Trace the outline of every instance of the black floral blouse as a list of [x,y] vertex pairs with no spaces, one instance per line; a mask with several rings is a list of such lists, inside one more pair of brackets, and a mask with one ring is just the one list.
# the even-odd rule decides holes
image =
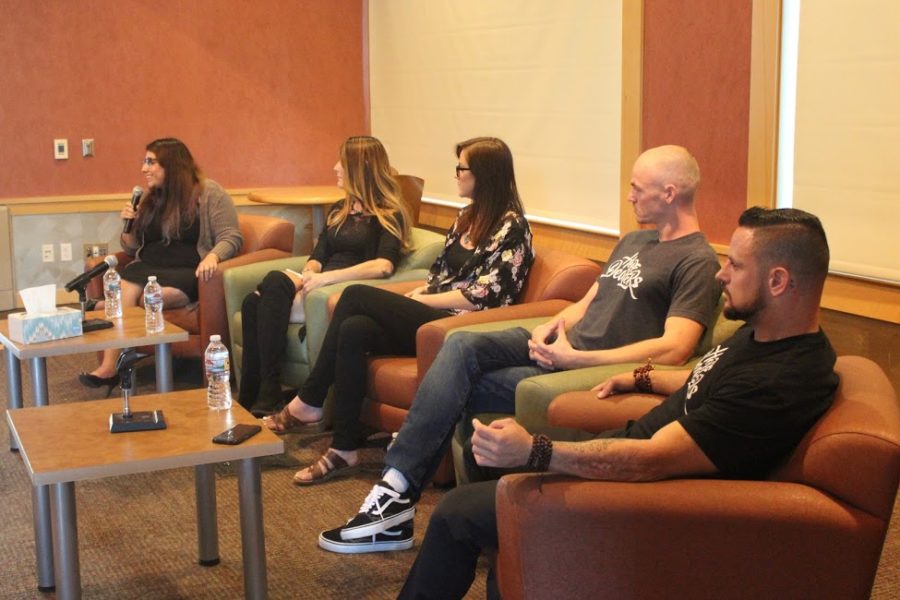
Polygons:
[[[524,286],[529,269],[534,259],[534,251],[532,247],[532,235],[528,222],[523,216],[512,211],[506,213],[497,227],[482,244],[478,245],[459,272],[451,273],[447,260],[448,249],[462,236],[457,230],[462,210],[446,236],[444,249],[432,265],[427,281],[429,293],[439,293],[459,289],[465,298],[480,310],[508,305],[513,303]],[[463,309],[452,309],[455,315],[471,311]]]

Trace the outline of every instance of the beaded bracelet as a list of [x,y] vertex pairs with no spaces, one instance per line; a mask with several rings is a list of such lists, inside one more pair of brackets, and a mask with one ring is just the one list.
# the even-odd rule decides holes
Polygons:
[[533,470],[542,472],[547,470],[550,464],[552,453],[552,441],[546,434],[537,434],[533,436],[532,449],[528,459],[528,467]]
[[646,365],[634,369],[633,373],[635,388],[638,392],[647,393],[653,393],[652,382],[650,378],[650,373],[654,368],[651,362],[651,358],[648,358]]

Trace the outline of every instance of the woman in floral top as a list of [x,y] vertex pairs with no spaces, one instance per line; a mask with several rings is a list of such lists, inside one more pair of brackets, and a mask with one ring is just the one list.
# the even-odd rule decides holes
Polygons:
[[521,290],[533,260],[532,235],[517,192],[511,152],[504,142],[496,138],[473,138],[457,145],[456,177],[459,195],[473,201],[461,211],[447,235],[444,250],[432,266],[426,283],[403,296],[372,286],[354,285],[345,289],[335,309],[316,364],[297,396],[278,413],[267,419],[267,426],[278,434],[306,430],[321,426],[324,402],[330,387],[334,387],[334,433],[331,447],[313,464],[295,474],[294,481],[301,485],[317,483],[347,472],[359,462],[357,449],[362,438],[359,416],[366,389],[367,359],[369,354],[415,356],[416,331],[422,324],[451,315],[512,304]]

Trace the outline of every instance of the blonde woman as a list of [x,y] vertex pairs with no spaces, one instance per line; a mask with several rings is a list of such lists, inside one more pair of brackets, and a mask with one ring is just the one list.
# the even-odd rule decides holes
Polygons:
[[300,274],[290,271],[273,271],[267,274],[256,290],[245,298],[242,305],[242,330],[244,345],[239,396],[239,403],[257,416],[265,416],[278,409],[283,402],[280,385],[280,366],[286,350],[285,332],[290,321],[299,322],[291,316],[293,306],[302,306],[303,297],[316,288],[348,280],[390,277],[407,244],[408,218],[383,145],[375,137],[355,136],[347,139],[341,146],[340,159],[334,166],[338,186],[346,191],[346,197],[332,206],[314,251]]

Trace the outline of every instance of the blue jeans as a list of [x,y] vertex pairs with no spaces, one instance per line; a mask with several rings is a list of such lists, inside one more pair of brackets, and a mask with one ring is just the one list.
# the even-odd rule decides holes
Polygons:
[[464,415],[480,412],[515,413],[515,388],[522,379],[547,372],[529,359],[527,343],[531,335],[523,327],[488,333],[459,332],[449,337],[419,386],[412,406],[395,442],[386,455],[385,464],[401,472],[409,482],[413,500],[417,501],[423,488],[439,465],[451,441],[455,425]]

